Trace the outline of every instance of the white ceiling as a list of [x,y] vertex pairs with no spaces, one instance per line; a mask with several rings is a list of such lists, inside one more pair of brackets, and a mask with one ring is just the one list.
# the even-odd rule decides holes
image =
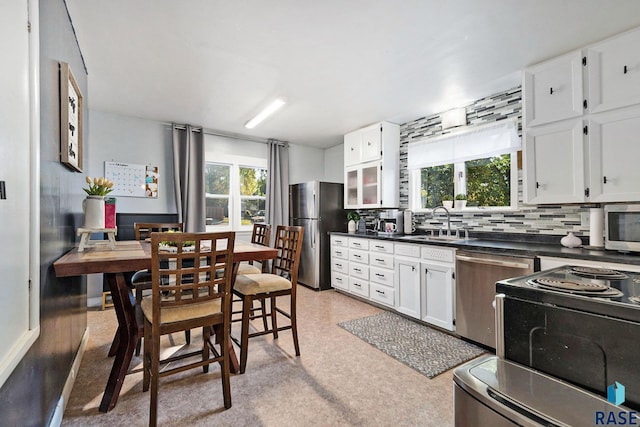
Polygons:
[[[285,140],[302,145],[329,147],[342,143],[342,134],[380,120],[402,123],[459,106],[520,84],[520,71],[524,67],[640,25],[640,0],[307,0],[106,0],[66,0],[88,72],[88,108],[166,122],[188,123],[236,134]],[[247,121],[278,95],[288,102],[279,112],[251,131],[243,127]]]

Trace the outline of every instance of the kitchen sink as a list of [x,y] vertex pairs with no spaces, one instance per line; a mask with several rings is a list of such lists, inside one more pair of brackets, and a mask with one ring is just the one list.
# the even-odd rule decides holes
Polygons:
[[424,241],[429,242],[427,241],[442,242],[451,242],[463,240],[470,240],[459,236],[441,236],[419,235],[411,235],[407,236],[400,237],[404,240],[417,241]]

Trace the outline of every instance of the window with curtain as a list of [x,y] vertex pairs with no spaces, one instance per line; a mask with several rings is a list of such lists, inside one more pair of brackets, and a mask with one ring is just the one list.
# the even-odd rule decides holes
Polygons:
[[409,144],[408,157],[408,164],[410,172],[410,208],[416,211],[431,209],[442,204],[443,200],[454,200],[457,195],[465,195],[467,200],[467,209],[512,209],[517,207],[517,152],[520,148],[520,141],[513,120],[478,127],[458,133]]
[[206,162],[205,176],[206,222],[207,231],[251,229],[253,223],[265,221],[267,167],[266,169],[266,160],[239,156],[223,156],[220,162]]

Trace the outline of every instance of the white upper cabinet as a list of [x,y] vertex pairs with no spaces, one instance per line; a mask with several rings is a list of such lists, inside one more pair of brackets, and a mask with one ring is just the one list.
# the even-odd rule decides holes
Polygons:
[[399,125],[390,123],[382,122],[348,133],[344,137],[345,185],[344,203],[346,209],[366,208],[399,207]]
[[354,165],[360,163],[362,147],[361,140],[361,136],[360,132],[356,131],[346,134],[344,137],[344,162],[345,166],[349,166]]
[[524,198],[529,203],[547,203],[580,202],[585,200],[583,131],[582,122],[572,120],[529,129],[524,134],[524,159],[527,174],[524,189]]
[[589,101],[589,112],[600,112],[640,103],[640,29],[636,29],[591,46],[587,50]]
[[[640,55],[640,28],[639,28],[529,68],[523,72],[524,119],[523,128],[525,162],[524,181],[524,202],[536,204],[557,203],[640,202],[640,168],[636,165],[640,154]],[[588,89],[582,95],[582,80]]]
[[[345,166],[349,166],[373,161],[382,159],[384,148],[383,143],[390,142],[397,139],[399,145],[399,125],[384,122],[377,123],[349,133],[344,136],[344,158]],[[397,138],[393,136],[397,133]]]
[[534,126],[580,116],[583,112],[583,92],[582,55],[580,50],[531,67],[524,71],[523,91],[525,120],[528,126]]
[[589,122],[588,132],[590,153],[589,157],[590,171],[590,201],[595,202],[640,201],[640,168],[638,164],[640,157],[640,106],[635,106],[627,109],[594,115]]
[[382,124],[377,124],[365,128],[361,130],[361,163],[378,160],[382,158],[382,137],[383,133]]

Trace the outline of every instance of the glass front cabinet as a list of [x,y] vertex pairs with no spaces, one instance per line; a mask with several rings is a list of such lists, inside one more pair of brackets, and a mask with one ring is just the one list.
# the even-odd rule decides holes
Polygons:
[[346,209],[394,207],[398,207],[399,175],[399,125],[383,122],[360,129],[344,136],[345,181],[344,204]]

